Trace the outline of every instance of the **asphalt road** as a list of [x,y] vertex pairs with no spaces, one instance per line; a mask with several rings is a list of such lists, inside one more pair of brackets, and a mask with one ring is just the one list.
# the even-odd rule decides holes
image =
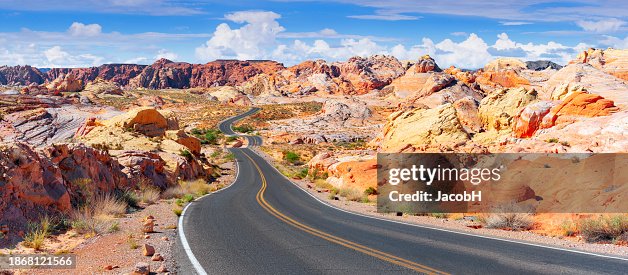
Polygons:
[[[196,270],[190,265],[184,271],[212,274],[335,274],[341,273],[362,274],[411,273],[440,274],[444,273],[461,274],[626,274],[628,270],[628,260],[611,258],[508,241],[414,226],[360,216],[336,209],[320,202],[293,184],[253,151],[247,148],[231,149],[238,161],[239,173],[235,183],[226,189],[193,202],[184,213],[180,224],[185,236],[185,242],[189,247],[188,255],[197,261]],[[258,110],[253,110],[223,122],[219,129],[227,134],[235,134],[228,125]],[[252,144],[261,144],[260,137],[248,137]]]

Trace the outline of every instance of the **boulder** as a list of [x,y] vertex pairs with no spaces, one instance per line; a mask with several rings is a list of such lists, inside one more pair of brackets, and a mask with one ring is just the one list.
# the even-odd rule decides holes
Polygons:
[[533,136],[535,132],[539,129],[544,116],[548,114],[551,108],[555,106],[555,103],[551,101],[539,101],[528,105],[523,109],[515,119],[515,122],[513,132],[515,137],[522,138],[527,138]]
[[456,110],[452,104],[445,104],[432,109],[421,109],[417,108],[409,110],[400,110],[390,115],[386,124],[383,130],[383,136],[380,145],[382,152],[398,152],[409,146],[415,146],[446,143],[452,143],[465,142],[469,140],[469,136],[458,119]]
[[322,119],[328,121],[339,122],[344,125],[346,123],[353,125],[363,125],[367,119],[371,117],[371,112],[366,103],[355,98],[341,101],[332,99],[325,101],[325,102],[321,110]]
[[488,96],[481,100],[479,108],[479,113],[482,123],[487,130],[511,130],[514,121],[514,117],[519,114],[523,108],[537,98],[537,94],[534,89],[530,90],[523,88],[517,88],[515,89],[500,89],[488,95]]
[[423,55],[425,56],[420,57],[417,63],[415,63],[414,67],[414,71],[417,73],[424,73],[433,71],[437,71],[437,72],[441,71],[440,69],[433,58],[428,55]]
[[151,152],[132,150],[115,152],[115,156],[120,164],[125,167],[121,170],[131,178],[138,180],[138,182],[144,179],[152,185],[159,188],[164,189],[168,186],[169,178],[165,169],[166,163],[159,155]]
[[585,117],[606,116],[613,112],[618,110],[613,101],[606,99],[599,95],[586,93],[580,91],[573,93],[569,96],[561,103],[553,107],[546,116],[544,116],[541,124],[541,128],[548,128],[558,124],[571,123],[579,119],[577,117]]
[[53,81],[45,85],[47,89],[51,91],[64,92],[77,92],[83,90],[84,84],[82,80],[77,78],[72,73],[67,75],[61,75]]
[[201,143],[199,139],[188,135],[182,130],[171,130],[166,132],[166,138],[173,140],[182,145],[188,148],[190,152],[198,156],[201,152]]
[[578,55],[576,59],[570,62],[572,64],[584,63],[589,64],[598,69],[625,81],[626,83],[628,80],[628,49],[614,49],[610,48],[605,50],[591,48],[584,51]]
[[131,275],[149,275],[150,273],[150,266],[148,263],[142,262],[140,262],[136,264],[132,272],[131,271]]
[[144,244],[142,247],[142,255],[147,256],[153,256],[155,253],[155,248],[152,246],[148,244]]
[[83,90],[83,93],[91,93],[95,95],[124,95],[122,90],[115,82],[105,80],[101,78],[97,78],[97,79],[93,81],[88,83]]
[[124,114],[114,117],[109,120],[103,121],[104,126],[113,126],[138,132],[150,137],[164,136],[165,132],[168,130],[178,130],[178,124],[175,129],[175,125],[166,118],[162,113],[153,108],[145,107],[139,107],[131,110]]

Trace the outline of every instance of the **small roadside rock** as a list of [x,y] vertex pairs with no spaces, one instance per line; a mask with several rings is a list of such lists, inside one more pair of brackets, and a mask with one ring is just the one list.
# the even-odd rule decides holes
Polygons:
[[163,256],[162,256],[158,253],[157,253],[150,259],[153,261],[162,261],[164,260]]
[[158,269],[155,271],[158,273],[165,273],[169,271],[166,266],[162,263]]
[[154,231],[154,220],[152,219],[150,219],[145,221],[142,227],[142,232],[145,233],[153,233]]
[[110,271],[108,270],[113,270],[113,266],[112,265],[108,265],[106,266],[102,269],[107,270]]
[[169,238],[167,237],[162,237],[161,239],[164,241],[169,241]]
[[150,273],[150,266],[148,263],[142,262],[140,262],[136,264],[134,269],[131,275],[149,275]]
[[144,256],[153,256],[155,253],[155,248],[152,246],[144,243],[142,251]]

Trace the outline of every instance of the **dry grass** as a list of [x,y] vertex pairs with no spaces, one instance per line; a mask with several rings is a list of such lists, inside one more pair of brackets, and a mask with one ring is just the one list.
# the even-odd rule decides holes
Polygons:
[[140,191],[138,198],[138,200],[142,203],[148,204],[150,205],[156,203],[160,198],[160,190],[157,189],[153,187],[142,187]]
[[51,219],[47,216],[43,216],[38,223],[29,224],[29,230],[24,237],[23,245],[26,247],[32,248],[36,250],[40,250],[43,249],[45,240],[51,232],[54,226]]
[[487,228],[492,228],[508,230],[519,231],[531,229],[534,223],[530,209],[513,204],[507,204],[495,208],[494,212],[483,218],[483,221]]
[[363,197],[365,196],[363,192],[356,188],[348,187],[344,187],[346,188],[340,188],[339,193],[339,195],[346,198],[351,201],[363,201]]
[[194,181],[180,181],[178,186],[167,188],[160,196],[165,199],[180,198],[188,194],[192,194],[196,196],[203,196],[213,191],[211,190],[217,187],[213,187],[203,180],[199,179]]
[[114,218],[123,216],[126,212],[127,208],[127,204],[122,200],[107,194],[95,198],[92,203],[81,208],[75,210],[70,214],[71,222],[71,227],[78,232],[82,234],[96,234],[111,230],[115,223]]

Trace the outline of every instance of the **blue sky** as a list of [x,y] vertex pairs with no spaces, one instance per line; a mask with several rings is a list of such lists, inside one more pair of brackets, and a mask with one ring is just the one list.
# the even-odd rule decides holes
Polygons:
[[400,59],[415,59],[424,54],[431,54],[442,67],[453,65],[465,68],[478,68],[495,57],[512,56],[526,60],[547,59],[564,64],[587,47],[603,47],[628,48],[628,3],[624,1],[533,1],[495,0],[481,1],[365,0],[273,1],[99,0],[69,1],[51,0],[0,0],[0,65],[33,65],[41,67],[78,67],[98,65],[105,63],[134,63],[149,64],[161,56],[176,61],[199,63],[225,58],[248,59],[272,59],[291,65],[309,59],[344,60],[354,55],[391,54]]

